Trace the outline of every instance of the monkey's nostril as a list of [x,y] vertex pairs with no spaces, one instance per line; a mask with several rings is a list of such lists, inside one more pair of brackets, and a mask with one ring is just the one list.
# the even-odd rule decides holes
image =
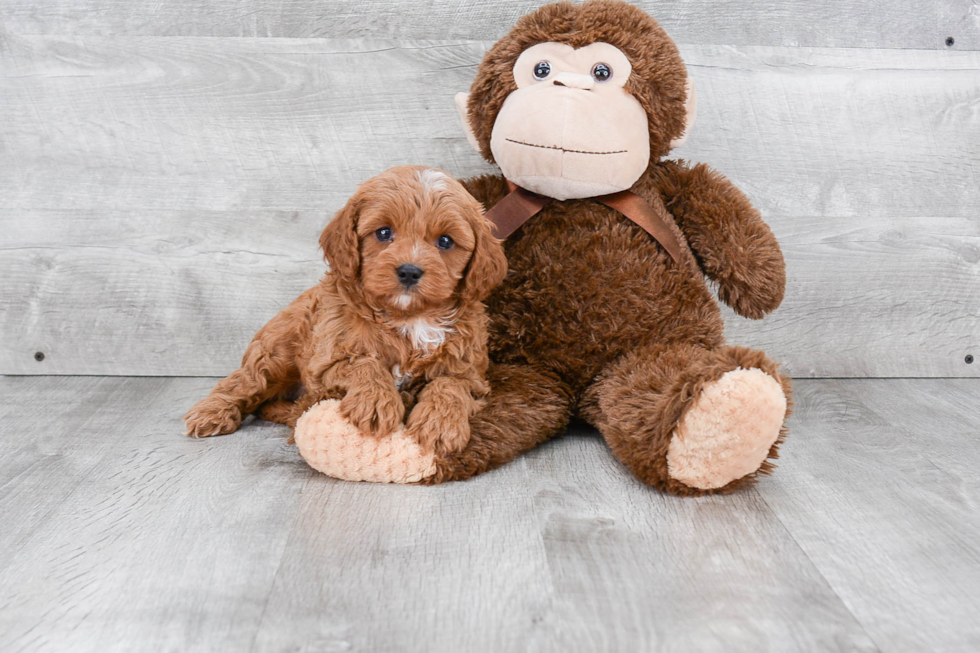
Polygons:
[[553,83],[557,86],[566,86],[565,84],[557,80],[556,79]]
[[400,281],[404,286],[409,287],[415,285],[424,274],[424,270],[413,264],[409,264],[402,264],[395,270]]

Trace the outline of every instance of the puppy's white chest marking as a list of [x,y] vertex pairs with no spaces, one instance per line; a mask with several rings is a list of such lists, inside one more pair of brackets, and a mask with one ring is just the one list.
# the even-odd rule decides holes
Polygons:
[[401,334],[408,339],[416,350],[430,351],[442,345],[448,335],[454,331],[450,325],[432,322],[423,318],[416,318],[398,327]]
[[394,378],[396,387],[400,391],[412,380],[412,374],[407,372],[403,373],[401,370],[399,364],[392,367],[392,374]]

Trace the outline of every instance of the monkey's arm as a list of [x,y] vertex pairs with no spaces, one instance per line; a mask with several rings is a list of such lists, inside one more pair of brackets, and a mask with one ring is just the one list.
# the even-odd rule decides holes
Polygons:
[[677,221],[706,276],[717,283],[719,297],[739,314],[752,319],[760,319],[777,308],[783,299],[785,287],[785,263],[780,247],[771,231],[746,196],[721,174],[702,164],[690,167],[681,162],[667,162],[661,166],[660,186],[667,206]]

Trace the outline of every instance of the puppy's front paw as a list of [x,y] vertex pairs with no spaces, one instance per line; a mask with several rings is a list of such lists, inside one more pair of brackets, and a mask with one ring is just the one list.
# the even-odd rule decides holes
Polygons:
[[208,396],[193,406],[184,417],[186,425],[185,434],[195,438],[199,438],[232,433],[237,430],[243,418],[240,409],[234,404],[220,397]]
[[343,417],[364,434],[377,437],[391,434],[400,426],[404,417],[405,408],[401,398],[392,388],[391,392],[360,389],[350,389],[341,402],[340,410]]
[[470,438],[470,427],[469,422],[465,414],[455,414],[451,412],[441,411],[428,403],[422,402],[415,407],[409,417],[406,427],[406,434],[417,442],[423,450],[441,456],[460,451],[465,447]]

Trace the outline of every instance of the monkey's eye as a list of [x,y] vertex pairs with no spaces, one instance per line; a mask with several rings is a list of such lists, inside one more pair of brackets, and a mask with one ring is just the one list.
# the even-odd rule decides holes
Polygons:
[[592,69],[591,73],[594,79],[598,82],[604,82],[609,80],[612,76],[612,70],[606,63],[597,63]]
[[535,66],[533,70],[534,77],[539,80],[542,80],[546,78],[550,75],[552,68],[550,62],[546,61],[539,61]]
[[376,230],[375,235],[380,242],[388,242],[392,240],[393,234],[391,227],[383,227]]
[[452,248],[454,244],[453,240],[450,236],[446,235],[441,235],[437,240],[437,248],[444,250],[448,250]]

